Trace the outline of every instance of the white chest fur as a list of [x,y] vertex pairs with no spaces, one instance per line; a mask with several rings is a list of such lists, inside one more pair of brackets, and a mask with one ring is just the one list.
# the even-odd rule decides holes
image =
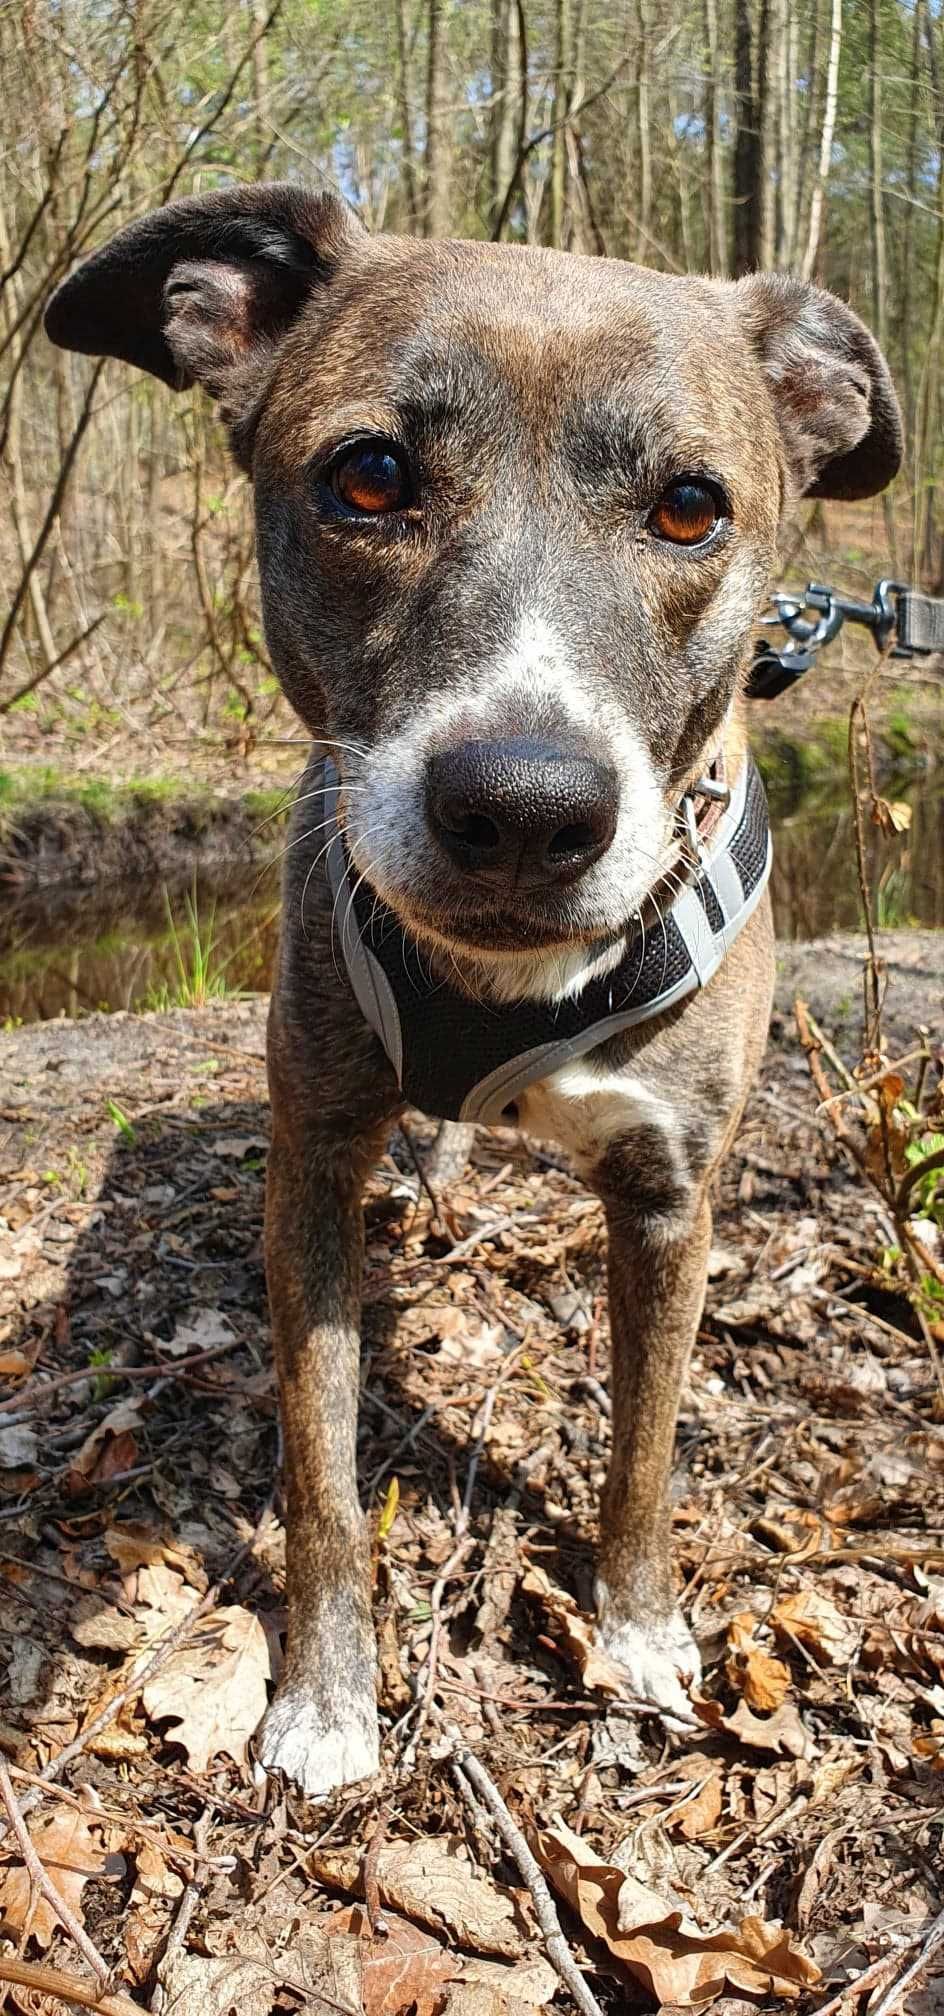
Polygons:
[[670,1155],[681,1134],[682,1115],[671,1100],[656,1094],[641,1079],[630,1072],[602,1071],[594,1067],[592,1059],[578,1059],[525,1090],[516,1100],[521,1128],[538,1139],[554,1141],[579,1163],[594,1163],[610,1143],[644,1127],[658,1132]]

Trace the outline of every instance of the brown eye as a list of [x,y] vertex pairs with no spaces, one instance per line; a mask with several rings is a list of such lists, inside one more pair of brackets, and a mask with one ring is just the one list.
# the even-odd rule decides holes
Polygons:
[[693,546],[705,540],[723,515],[719,501],[713,490],[704,483],[684,480],[673,484],[664,492],[649,518],[650,528],[662,539],[677,545]]
[[349,512],[361,515],[376,515],[403,510],[410,501],[410,485],[405,459],[389,444],[363,442],[344,453],[334,466],[331,476],[331,486],[337,499]]

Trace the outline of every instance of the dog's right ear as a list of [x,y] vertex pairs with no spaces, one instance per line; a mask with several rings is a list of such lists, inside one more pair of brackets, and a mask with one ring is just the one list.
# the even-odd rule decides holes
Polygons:
[[348,246],[364,229],[340,199],[288,184],[242,185],[174,202],[133,223],[88,258],[58,288],[45,311],[45,331],[56,345],[85,353],[120,358],[154,374],[176,390],[199,382],[217,399],[234,432],[245,419],[280,340],[318,286],[328,279]]

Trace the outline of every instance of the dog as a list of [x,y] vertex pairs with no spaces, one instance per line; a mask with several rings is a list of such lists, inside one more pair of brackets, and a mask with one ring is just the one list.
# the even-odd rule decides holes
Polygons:
[[[65,348],[127,360],[177,389],[199,383],[217,400],[237,462],[252,477],[265,633],[284,690],[315,744],[293,817],[267,1046],[272,1122],[265,1250],[286,1453],[289,1630],[284,1674],[259,1736],[262,1761],[316,1796],[375,1772],[379,1753],[368,1543],[355,1472],[363,1185],[417,1083],[446,1118],[505,1118],[562,1146],[606,1208],[612,1348],[612,1457],[602,1496],[595,1594],[599,1643],[627,1672],[627,1689],[684,1725],[700,1660],[672,1587],[668,1485],[678,1402],[706,1288],[712,1180],[733,1137],[764,1048],[772,990],[774,935],[760,868],[737,929],[708,928],[715,953],[682,989],[649,984],[651,1012],[615,1014],[627,960],[665,957],[683,904],[709,906],[710,829],[748,772],[743,693],[754,624],[769,587],[782,511],[796,497],[859,499],[881,491],[900,465],[902,425],[888,369],[872,336],[848,306],[812,285],[765,272],[733,282],[652,272],[619,261],[527,247],[372,236],[334,195],[281,185],[230,188],[174,202],[126,228],[67,277],[47,307],[47,334]],[[384,958],[385,931],[407,973],[398,1001]],[[507,1024],[528,1068],[513,1069],[495,1032]],[[341,909],[356,935],[338,958]]]

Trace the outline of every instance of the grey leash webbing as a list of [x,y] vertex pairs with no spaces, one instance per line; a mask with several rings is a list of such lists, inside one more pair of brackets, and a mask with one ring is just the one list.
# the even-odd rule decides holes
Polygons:
[[944,652],[944,600],[937,599],[910,588],[905,588],[898,591],[896,641],[905,651],[926,655]]
[[662,1014],[709,981],[760,900],[771,870],[771,842],[765,795],[755,764],[746,758],[728,804],[688,881],[677,890],[657,925],[646,930],[637,918],[627,927],[610,970],[592,975],[576,996],[485,1004],[430,972],[428,957],[395,915],[353,871],[337,819],[338,778],[330,759],[325,759],[325,816],[330,837],[326,867],[335,899],[333,910],[349,981],[360,1010],[384,1047],[406,1100],[433,1118],[494,1123],[513,1116],[514,1101],[526,1088],[625,1030]]

